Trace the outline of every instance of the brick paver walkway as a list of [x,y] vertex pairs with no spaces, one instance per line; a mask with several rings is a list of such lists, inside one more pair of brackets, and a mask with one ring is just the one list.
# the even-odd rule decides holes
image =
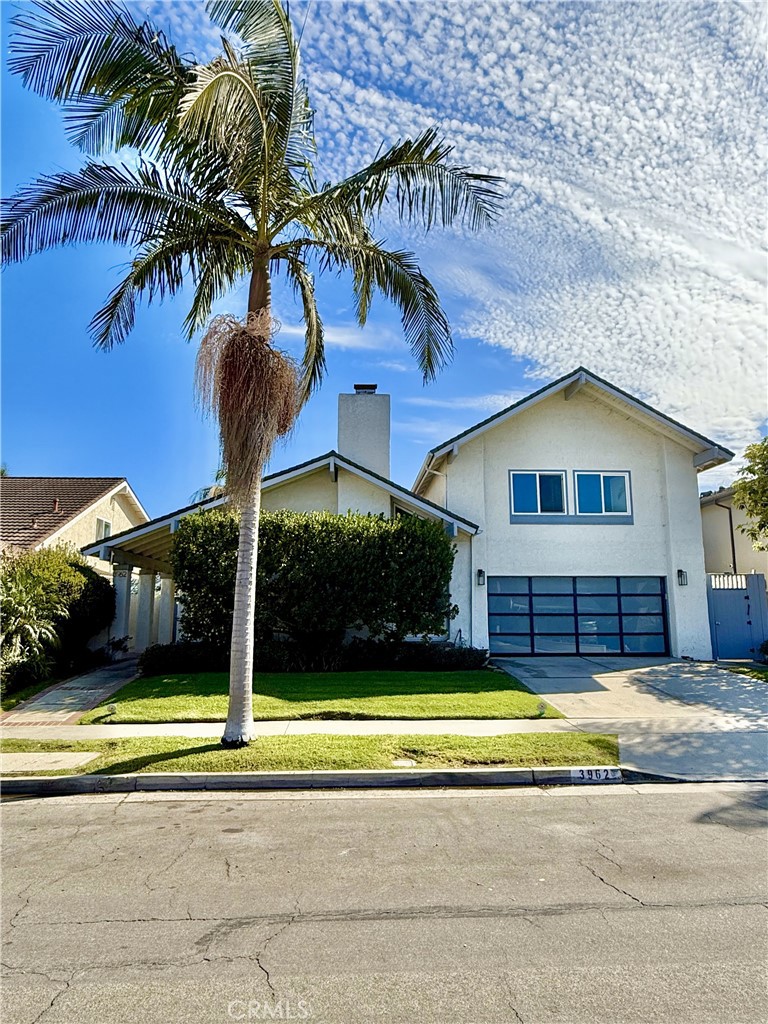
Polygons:
[[21,726],[59,726],[73,724],[87,711],[95,707],[114,693],[136,675],[136,658],[131,658],[104,667],[53,686],[43,691],[9,711],[0,714],[0,722],[3,728]]

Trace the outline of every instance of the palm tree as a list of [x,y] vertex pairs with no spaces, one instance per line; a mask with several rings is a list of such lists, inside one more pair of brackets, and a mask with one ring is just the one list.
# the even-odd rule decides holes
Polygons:
[[[90,324],[96,346],[106,349],[124,341],[133,326],[137,300],[176,295],[187,282],[194,288],[183,328],[190,339],[208,323],[213,303],[247,276],[250,282],[246,320],[217,324],[203,349],[217,352],[216,358],[203,354],[198,375],[204,397],[219,417],[227,491],[242,511],[230,681],[230,714],[222,742],[241,745],[252,738],[252,721],[246,720],[252,686],[252,617],[261,470],[270,445],[258,434],[269,419],[272,438],[288,425],[287,402],[280,415],[264,412],[265,387],[256,377],[270,360],[272,328],[271,279],[283,273],[300,301],[306,334],[297,398],[302,404],[322,379],[325,364],[322,322],[315,302],[314,272],[350,272],[358,322],[365,324],[375,291],[399,307],[405,337],[426,380],[432,379],[453,353],[449,323],[434,289],[411,252],[388,249],[373,233],[385,206],[405,221],[429,227],[462,223],[472,231],[491,224],[499,207],[499,179],[448,163],[450,148],[433,128],[381,150],[372,162],[338,183],[318,184],[314,166],[313,112],[299,69],[299,50],[289,17],[278,0],[208,0],[207,11],[223,32],[221,54],[205,65],[181,54],[150,21],[137,22],[130,11],[112,0],[39,0],[16,18],[10,67],[30,89],[62,105],[69,138],[88,155],[80,170],[43,176],[19,190],[6,205],[2,230],[2,261],[18,261],[55,246],[80,242],[111,242],[130,246],[135,251],[127,273]],[[127,147],[142,154],[133,165],[96,159]]]

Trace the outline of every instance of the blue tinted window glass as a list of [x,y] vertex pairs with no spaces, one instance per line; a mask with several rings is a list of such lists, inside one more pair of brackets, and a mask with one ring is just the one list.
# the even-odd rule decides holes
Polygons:
[[565,511],[564,504],[563,479],[561,474],[539,474],[540,509],[541,513],[561,513]]
[[624,636],[624,653],[636,653],[663,654],[665,650],[665,642],[663,636]]
[[578,605],[578,610],[580,614],[618,614],[618,599],[614,596],[597,596],[579,595],[577,599]]
[[527,654],[531,654],[531,642],[529,637],[501,637],[490,635],[490,652],[496,654],[504,655]]
[[579,635],[579,646],[581,654],[600,654],[621,653],[621,644],[619,636],[601,635],[588,635],[590,636]]
[[615,577],[579,577],[576,581],[576,587],[577,593],[589,595],[604,594],[615,594],[617,591],[617,582]]
[[573,581],[571,577],[534,577],[532,580],[532,587],[533,593],[546,594],[559,594],[564,593],[573,594]]
[[535,513],[539,512],[536,487],[536,476],[532,473],[513,473],[513,512],[518,513]]
[[599,474],[577,474],[577,486],[578,508],[579,513],[599,513],[603,512],[601,492],[601,479]]
[[492,634],[517,634],[522,633],[527,635],[530,631],[530,617],[527,615],[489,615],[489,632]]
[[627,512],[628,508],[627,499],[626,478],[623,476],[603,476],[603,483],[604,503],[605,511],[614,513]]
[[555,654],[572,654],[576,653],[576,639],[574,635],[562,635],[560,636],[536,636],[534,639],[534,652],[544,654],[548,653]]
[[488,577],[488,583],[489,593],[500,594],[528,594],[528,577]]
[[638,596],[622,596],[622,610],[626,613],[660,613],[662,610],[662,601],[660,595],[642,595]]

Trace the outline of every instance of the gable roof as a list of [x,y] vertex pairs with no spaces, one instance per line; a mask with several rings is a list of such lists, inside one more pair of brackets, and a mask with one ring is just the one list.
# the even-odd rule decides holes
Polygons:
[[[149,568],[157,567],[159,571],[167,571],[162,563],[167,560],[171,536],[178,524],[178,520],[195,512],[210,509],[226,504],[228,499],[223,495],[190,504],[167,514],[84,547],[82,552],[93,557],[109,557],[110,550],[121,549],[123,558],[135,557],[137,565],[145,564]],[[294,479],[325,469],[331,472],[341,468],[373,483],[404,502],[470,534],[478,533],[478,525],[368,469],[332,450],[320,456],[280,471],[266,475],[262,481],[262,491],[278,487]],[[119,551],[115,551],[116,558],[120,557]]]
[[124,478],[106,477],[25,477],[7,476],[0,478],[0,544],[27,549],[36,547],[56,534],[95,503],[122,487],[126,488],[141,514],[146,514]]
[[626,405],[661,429],[677,435],[694,448],[697,454],[696,468],[700,471],[729,461],[734,457],[734,453],[701,434],[687,427],[595,374],[582,365],[574,370],[431,449],[420,469],[414,484],[415,492],[422,485],[427,469],[438,459],[452,452],[456,455],[459,447],[495,426],[556,393],[566,391],[566,397],[587,385],[594,387],[606,398]]

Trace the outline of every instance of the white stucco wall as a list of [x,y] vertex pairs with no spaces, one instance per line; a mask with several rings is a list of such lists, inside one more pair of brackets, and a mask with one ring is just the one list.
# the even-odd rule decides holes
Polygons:
[[[701,506],[702,525],[706,572],[711,573],[729,573],[734,572],[728,512],[723,508],[712,503]],[[734,538],[736,553],[736,572],[741,573],[762,573],[768,580],[768,551],[755,551],[749,538],[738,529],[739,525],[743,525],[748,521],[743,511],[732,506],[732,497],[717,497],[719,503],[732,507]]]
[[[697,483],[690,450],[581,391],[566,402],[562,393],[555,394],[462,446],[453,462],[440,465],[447,478],[445,503],[449,509],[479,524],[483,532],[473,541],[472,606],[472,639],[475,646],[487,646],[487,588],[476,586],[476,570],[481,567],[489,575],[650,575],[667,577],[672,653],[705,659],[711,657]],[[509,474],[509,470],[566,470],[570,512],[573,508],[573,470],[630,471],[634,524],[624,525],[588,522],[571,524],[510,523]],[[688,587],[677,586],[677,569],[688,572]]]

